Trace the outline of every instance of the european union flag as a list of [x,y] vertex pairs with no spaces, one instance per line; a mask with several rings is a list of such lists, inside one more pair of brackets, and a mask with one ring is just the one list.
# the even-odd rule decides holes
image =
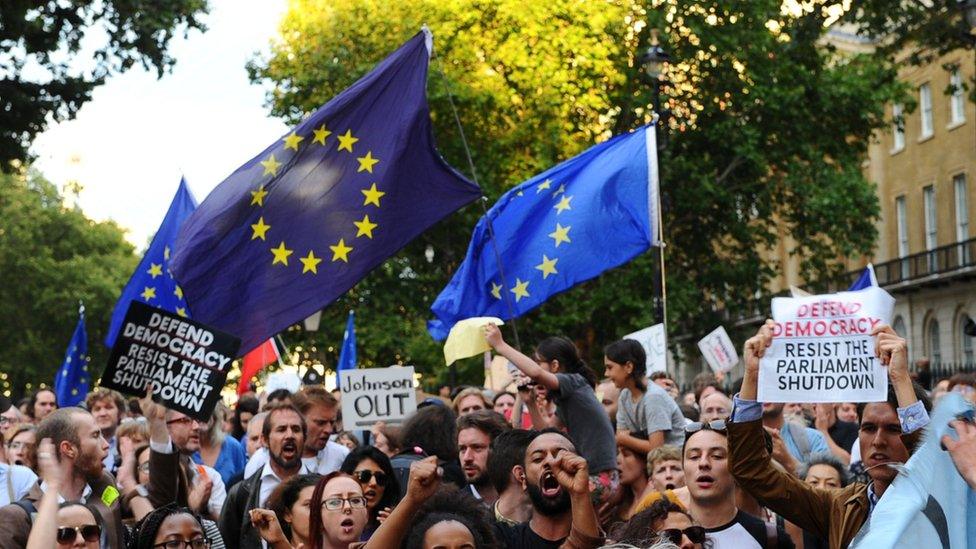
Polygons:
[[[551,296],[624,263],[658,243],[657,178],[656,150],[653,127],[643,127],[631,133],[615,137],[522,183],[502,196],[477,225],[465,259],[431,308],[436,318],[428,323],[428,331],[437,340],[443,340],[457,321],[470,317],[493,316],[508,319],[519,316],[538,306]],[[487,219],[496,239],[493,245]]]
[[240,168],[214,189],[184,226],[176,243],[172,269],[186,294],[195,319],[241,337],[243,353],[334,301],[374,268],[440,219],[480,196],[480,188],[449,167],[435,150],[426,98],[426,82],[431,44],[426,30],[411,39],[367,74]]
[[354,312],[350,311],[348,316],[346,328],[343,335],[343,339],[338,363],[336,371],[337,375],[337,387],[341,378],[341,371],[355,369],[357,364],[357,360],[356,339],[354,323]]
[[76,406],[84,400],[89,390],[91,377],[88,371],[89,358],[87,348],[87,336],[84,315],[84,306],[79,307],[79,318],[67,349],[63,363],[54,380],[54,388],[58,406],[63,407]]
[[105,346],[113,347],[131,301],[136,300],[184,316],[189,314],[182,289],[173,277],[170,267],[173,246],[180,227],[196,207],[196,202],[186,184],[185,179],[181,179],[178,189],[162,222],[137,268],[124,288],[114,308],[109,329],[105,341]]

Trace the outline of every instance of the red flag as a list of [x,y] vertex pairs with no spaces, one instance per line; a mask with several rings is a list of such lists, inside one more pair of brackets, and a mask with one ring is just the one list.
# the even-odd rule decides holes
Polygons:
[[280,355],[273,338],[272,338],[246,354],[243,358],[243,362],[241,370],[241,377],[238,385],[237,394],[241,395],[249,390],[250,382],[254,376],[266,366],[280,360]]

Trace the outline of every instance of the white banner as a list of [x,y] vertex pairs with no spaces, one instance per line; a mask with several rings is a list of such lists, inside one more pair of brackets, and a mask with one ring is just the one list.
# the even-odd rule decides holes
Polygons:
[[644,349],[647,357],[646,364],[647,373],[667,370],[667,355],[666,336],[663,323],[660,323],[624,336],[624,339],[631,339],[639,342]]
[[762,402],[868,402],[885,401],[887,394],[888,374],[876,356],[874,339],[870,334],[877,325],[890,323],[895,299],[881,288],[872,287],[852,292],[791,298],[773,298],[772,313],[775,324],[773,343],[760,361],[758,399]]
[[387,424],[398,424],[404,422],[405,418],[416,410],[416,392],[414,386],[414,367],[401,367],[377,368],[343,370],[341,377],[341,401],[344,427],[348,430],[367,429],[381,420]]
[[720,326],[714,330],[698,342],[698,346],[706,361],[712,369],[716,373],[729,371],[740,361],[735,347],[723,326]]

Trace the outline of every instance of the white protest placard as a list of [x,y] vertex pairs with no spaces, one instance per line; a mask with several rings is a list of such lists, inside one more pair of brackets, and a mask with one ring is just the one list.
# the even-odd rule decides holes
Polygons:
[[344,427],[349,430],[368,428],[380,421],[390,424],[401,424],[408,416],[416,410],[416,392],[414,386],[414,368],[411,366],[397,367],[343,370],[341,378],[340,391]]
[[877,325],[890,322],[895,299],[878,286],[856,291],[791,298],[773,298],[772,313],[775,324],[772,344],[760,361],[758,399],[762,402],[795,402],[812,403],[885,401],[887,394],[888,374],[875,355],[875,340],[870,334]]
[[624,336],[624,339],[631,339],[639,342],[644,349],[647,357],[647,361],[646,368],[648,373],[659,371],[666,371],[667,367],[667,355],[666,336],[663,323],[660,323]]
[[730,371],[738,362],[739,360],[736,349],[728,334],[723,326],[720,326],[699,341],[698,346],[706,361],[715,373]]

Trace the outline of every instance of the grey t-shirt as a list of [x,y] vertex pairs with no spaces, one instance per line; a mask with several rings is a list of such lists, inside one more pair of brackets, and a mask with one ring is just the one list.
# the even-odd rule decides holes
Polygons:
[[558,373],[555,375],[559,382],[559,390],[552,393],[557,406],[556,415],[566,427],[576,446],[579,453],[587,462],[590,474],[616,469],[616,442],[614,432],[609,418],[601,403],[597,400],[593,389],[582,375]]
[[664,389],[653,383],[649,383],[643,396],[635,403],[628,388],[621,390],[618,401],[617,422],[617,430],[643,431],[649,434],[659,431],[664,431],[664,444],[681,447],[684,440],[684,428],[686,421],[677,404]]

